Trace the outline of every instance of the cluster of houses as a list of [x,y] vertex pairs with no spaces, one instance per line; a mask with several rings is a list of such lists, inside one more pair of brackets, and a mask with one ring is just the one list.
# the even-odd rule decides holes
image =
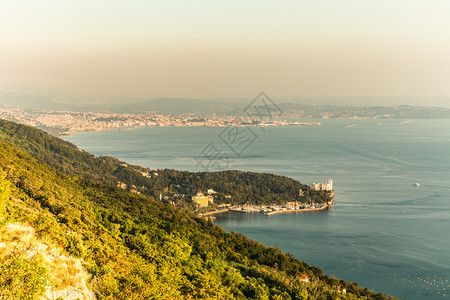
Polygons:
[[[200,190],[198,191],[196,195],[191,198],[193,202],[197,205],[198,208],[206,207],[214,203],[214,199],[213,195],[218,193],[212,189],[208,189],[206,195]],[[160,201],[165,200],[172,204],[174,204],[174,202],[170,200],[168,196],[163,196],[163,194],[160,194]],[[123,189],[125,189],[129,188],[127,184],[119,181],[116,186]],[[139,193],[136,186],[132,185],[130,188],[131,193],[132,192]],[[228,195],[224,196],[228,199],[229,199],[232,197]],[[178,197],[178,194],[173,195]],[[181,196],[184,198],[185,194]]]
[[[126,183],[118,181],[117,187],[124,189],[128,189],[126,188],[128,187]],[[139,192],[137,187],[134,185],[132,185],[129,190],[134,193],[140,194],[140,192]],[[144,189],[144,187],[141,188]]]

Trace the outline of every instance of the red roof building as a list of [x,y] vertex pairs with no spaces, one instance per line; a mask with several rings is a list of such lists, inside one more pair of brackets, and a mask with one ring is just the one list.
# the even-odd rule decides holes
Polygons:
[[310,279],[308,275],[304,274],[302,274],[300,278],[301,281],[305,282],[309,282]]

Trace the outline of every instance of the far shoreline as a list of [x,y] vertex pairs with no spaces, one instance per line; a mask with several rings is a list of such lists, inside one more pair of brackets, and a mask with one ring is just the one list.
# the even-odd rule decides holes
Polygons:
[[191,125],[137,125],[133,126],[113,127],[108,127],[88,128],[84,130],[67,130],[63,131],[56,127],[53,128],[60,131],[55,135],[61,138],[65,137],[69,137],[73,134],[92,132],[117,131],[124,131],[137,129],[144,128],[159,128],[157,127],[165,128],[169,127],[174,128],[174,127],[183,128],[192,128],[207,127],[214,128],[237,127],[258,127],[262,128],[273,127],[291,127],[314,126],[319,126],[323,125],[319,122],[292,122],[285,124],[268,125],[262,124],[263,125],[254,124],[249,124],[245,125],[241,124],[219,125],[199,125],[195,124]]

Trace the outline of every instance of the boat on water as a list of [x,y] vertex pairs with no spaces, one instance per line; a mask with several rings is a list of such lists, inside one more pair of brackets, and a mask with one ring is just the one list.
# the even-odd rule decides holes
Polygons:
[[421,185],[417,182],[416,182],[412,185],[418,187]]

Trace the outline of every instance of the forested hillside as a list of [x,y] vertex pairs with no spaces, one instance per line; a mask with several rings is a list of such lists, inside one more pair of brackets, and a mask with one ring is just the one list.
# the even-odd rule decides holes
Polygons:
[[[355,283],[351,283],[325,276],[320,269],[310,266],[275,248],[267,247],[240,234],[226,232],[212,223],[143,195],[75,176],[66,175],[4,141],[0,141],[0,226],[19,223],[32,226],[38,239],[45,244],[82,260],[84,268],[90,275],[89,286],[100,299],[337,299],[388,299],[389,297],[361,288]],[[18,285],[10,285],[14,280],[27,290],[28,299],[37,299],[44,291],[45,280],[39,280],[48,275],[48,267],[45,261],[34,261],[30,264],[20,253],[9,253],[0,250],[0,270],[7,271],[8,278],[0,277],[0,297],[16,292]],[[311,282],[300,281],[301,274],[306,274],[311,278]],[[54,154],[56,162],[68,159]],[[348,290],[346,294],[340,293],[337,288]],[[35,278],[33,285],[27,280]],[[114,174],[104,174],[113,178]]]
[[[216,172],[192,172],[172,170],[157,170],[158,176],[152,178],[151,182],[156,191],[163,191],[164,195],[170,195],[176,193],[189,194],[187,195],[195,194],[197,190],[207,191],[207,189],[212,189],[216,192],[215,197],[215,202],[220,203],[245,204],[259,204],[282,203],[290,201],[310,202],[323,203],[331,200],[329,193],[321,191],[315,191],[294,179],[283,176],[265,173],[246,172],[235,170]],[[305,196],[298,196],[301,189]]]
[[[7,141],[41,161],[45,162],[50,166],[70,176],[78,176],[108,185],[116,186],[118,182],[126,183],[128,190],[132,188],[144,194],[158,198],[160,194],[171,198],[176,194],[186,194],[188,199],[199,190],[213,189],[218,192],[216,200],[220,203],[226,202],[236,204],[250,203],[255,204],[282,203],[287,201],[314,202],[321,203],[329,201],[329,196],[324,192],[311,190],[308,186],[288,177],[271,174],[235,171],[209,172],[193,172],[170,170],[150,170],[137,166],[132,166],[111,157],[96,157],[80,149],[68,142],[52,136],[40,130],[8,121],[0,120],[0,139]],[[304,192],[304,196],[299,198],[299,188]],[[226,199],[225,195],[230,195],[231,199]]]

